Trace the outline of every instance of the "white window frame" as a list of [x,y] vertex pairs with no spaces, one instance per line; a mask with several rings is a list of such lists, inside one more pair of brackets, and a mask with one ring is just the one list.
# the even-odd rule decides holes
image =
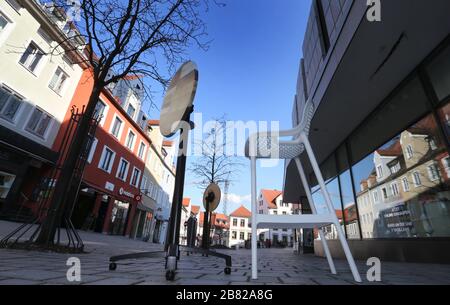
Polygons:
[[[138,156],[141,160],[145,160],[146,155],[147,151],[147,146],[143,140],[141,140],[139,145],[138,148],[138,153],[137,151]],[[140,155],[140,149],[143,144],[144,146],[143,152],[141,157]]]
[[[440,176],[439,177],[439,172],[437,167],[436,164],[431,164],[427,166],[427,169],[429,180],[432,182],[439,180]],[[435,174],[437,175],[434,175]]]
[[379,195],[378,190],[374,190],[372,193],[373,198],[375,203],[378,203],[379,201]]
[[[415,187],[419,187],[422,186],[422,181],[420,177],[420,172],[418,171],[414,171],[412,174],[412,176],[414,184]],[[417,180],[418,178],[418,182]]]
[[[140,183],[140,179],[142,172],[140,169],[135,166],[133,168],[132,174],[131,172],[130,182],[129,182],[131,186],[138,188],[138,187]],[[133,184],[133,179],[135,170],[137,170],[139,173],[136,180],[136,184]]]
[[98,140],[97,138],[94,138],[93,142],[92,142],[88,157],[87,162],[90,164],[92,161],[95,154],[96,148],[97,148]]
[[3,43],[7,38],[11,32],[15,24],[10,16],[1,10],[0,9],[0,14],[6,21],[7,22],[5,27],[0,31],[0,47]]
[[383,178],[383,169],[382,165],[378,165],[377,168],[377,175],[379,179]]
[[6,4],[7,2],[13,9],[15,11],[20,15],[20,9],[22,9],[22,5],[21,5],[15,0],[6,0]]
[[[129,128],[127,134],[126,138],[125,139],[125,147],[132,151],[134,151],[135,143],[136,143],[137,135],[132,128]],[[133,136],[133,140],[131,144],[131,147],[128,146],[128,144],[130,133],[133,133],[134,137]]]
[[[16,123],[16,119],[19,117],[21,112],[23,108],[24,102],[26,102],[26,100],[24,97],[8,86],[4,84],[0,84],[0,88],[10,93],[10,95],[14,95],[21,102],[13,118],[12,119],[8,118],[2,114],[2,113],[4,109],[0,109],[0,118],[10,123],[14,124]],[[7,103],[9,103],[9,97]],[[5,104],[4,108],[7,105]]]
[[445,171],[446,171],[448,177],[450,177],[450,156],[446,156],[448,157],[443,158],[441,161]]
[[407,177],[403,177],[402,179],[402,183],[404,191],[405,192],[409,192],[410,190],[410,186],[409,181]]
[[392,196],[396,197],[397,196],[400,194],[397,182],[395,182],[391,184],[391,186]]
[[109,109],[109,104],[105,102],[102,98],[99,98],[98,102],[104,103],[102,104],[105,105],[102,115],[102,117],[99,123],[100,126],[104,126]]
[[411,144],[408,144],[406,148],[406,156],[408,160],[412,159],[414,155],[414,153],[413,148]]
[[[40,139],[46,140],[47,137],[55,121],[55,118],[47,112],[42,109],[42,108],[36,106],[34,107],[33,107],[29,114],[25,124],[24,123],[23,130],[32,135]],[[41,135],[36,132],[35,131],[28,128],[28,125],[33,115],[36,110],[43,112],[41,113],[47,115],[50,119],[50,120],[43,135]],[[42,120],[42,115],[37,125],[38,126],[39,126]]]
[[[58,66],[50,80],[50,81],[48,85],[49,88],[58,95],[61,96],[63,95],[68,82],[70,78],[69,74],[65,72],[62,68]],[[57,80],[53,86],[52,83],[52,82],[58,71],[60,72],[60,74],[57,79]],[[61,86],[60,82],[62,78],[62,76],[65,76],[66,78],[63,84]],[[57,87],[61,87],[60,88],[58,92]]]
[[[115,113],[111,122],[111,124],[110,128],[109,133],[119,141],[120,141],[122,133],[124,128],[125,122],[120,116]],[[114,124],[117,118],[118,119],[122,122],[122,123],[119,129],[118,135],[117,136],[113,134]]]
[[[98,164],[98,168],[110,174],[112,170],[116,154],[116,152],[106,145],[104,145],[100,159]],[[106,152],[107,149],[111,151],[113,153],[110,161],[109,168],[107,169],[103,169],[101,165],[102,165]]]
[[[38,43],[37,43],[33,40],[31,40],[27,45],[27,46],[24,52],[20,54],[18,62],[20,66],[24,68],[32,74],[37,77],[40,73],[45,57],[45,52],[40,47]],[[23,56],[30,46],[30,45],[34,45],[35,48],[42,53],[42,56],[37,64],[33,70],[30,68],[32,60],[28,59],[23,64],[21,61]],[[33,57],[36,55],[32,55]],[[30,61],[30,63],[26,63]]]
[[[125,182],[127,180],[129,168],[130,168],[130,162],[124,158],[122,156],[119,161],[116,174],[116,178],[120,180]],[[124,177],[122,178],[119,177],[120,172],[121,168],[122,161],[125,161],[127,164],[124,175]]]
[[145,193],[147,189],[147,185],[149,180],[149,178],[144,174],[142,178],[141,183],[140,191],[143,193]]

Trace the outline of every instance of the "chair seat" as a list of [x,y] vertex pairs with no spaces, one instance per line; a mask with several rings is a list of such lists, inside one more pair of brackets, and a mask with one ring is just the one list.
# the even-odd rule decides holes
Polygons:
[[[263,136],[259,136],[257,141],[256,150],[256,158],[263,159],[293,159],[297,157],[303,153],[304,149],[304,144],[280,144],[278,137]],[[245,146],[245,153],[246,157],[250,157],[250,144],[248,139]]]
[[333,224],[335,219],[333,215],[327,214],[319,215],[315,214],[289,215],[272,215],[258,214],[256,217],[257,224],[257,228],[266,228],[270,229],[277,228],[287,229],[298,228],[318,228]]

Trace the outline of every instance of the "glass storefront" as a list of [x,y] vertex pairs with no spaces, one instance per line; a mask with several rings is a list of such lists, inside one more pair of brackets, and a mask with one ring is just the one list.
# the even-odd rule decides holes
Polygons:
[[[450,46],[445,48],[419,72],[414,74],[371,114],[358,129],[353,132],[341,147],[334,152],[321,166],[334,207],[348,239],[450,237],[450,159],[449,155],[450,127]],[[319,213],[323,213],[325,206],[323,198],[317,186],[311,189]],[[337,239],[336,230],[332,226],[324,228],[327,239]],[[428,78],[431,88],[423,83]],[[316,181],[312,175],[311,181]]]
[[127,203],[120,201],[116,200],[112,211],[112,215],[110,229],[110,234],[113,235],[124,235],[127,223],[128,217],[129,207],[130,207],[129,203]]
[[15,180],[16,176],[12,174],[0,171],[0,200],[5,200],[8,195],[11,188]]

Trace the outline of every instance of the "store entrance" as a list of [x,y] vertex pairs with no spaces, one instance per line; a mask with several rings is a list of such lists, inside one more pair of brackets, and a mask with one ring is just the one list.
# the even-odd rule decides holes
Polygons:
[[114,202],[114,206],[112,212],[111,224],[109,233],[112,235],[125,235],[125,233],[128,217],[130,204],[122,201],[117,200]]

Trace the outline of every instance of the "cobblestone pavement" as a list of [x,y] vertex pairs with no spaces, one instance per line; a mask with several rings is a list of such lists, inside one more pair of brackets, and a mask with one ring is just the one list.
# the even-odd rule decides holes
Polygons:
[[[68,269],[66,265],[67,259],[74,255],[18,250],[0,249],[0,285],[16,284],[23,285],[81,284],[96,285],[153,285],[157,284],[170,285],[247,285],[257,284],[278,285],[321,285],[325,284],[348,285],[355,285],[345,260],[335,260],[338,275],[329,274],[326,260],[312,255],[298,255],[293,253],[292,249],[260,249],[260,270],[258,281],[250,280],[250,251],[246,249],[219,251],[233,256],[232,275],[224,275],[224,260],[216,258],[182,254],[177,274],[174,282],[166,282],[163,257],[157,258],[119,262],[117,271],[108,271],[109,256],[142,251],[161,251],[163,246],[129,239],[124,237],[110,236],[93,233],[81,232],[87,253],[76,255],[81,261],[81,282],[71,283],[67,281],[66,274]],[[399,284],[413,285],[418,284],[450,284],[450,265],[441,265],[382,262],[382,283],[367,283],[365,275],[368,269],[364,262],[356,262],[365,284],[376,284],[380,285]],[[18,225],[0,221],[0,238]]]

